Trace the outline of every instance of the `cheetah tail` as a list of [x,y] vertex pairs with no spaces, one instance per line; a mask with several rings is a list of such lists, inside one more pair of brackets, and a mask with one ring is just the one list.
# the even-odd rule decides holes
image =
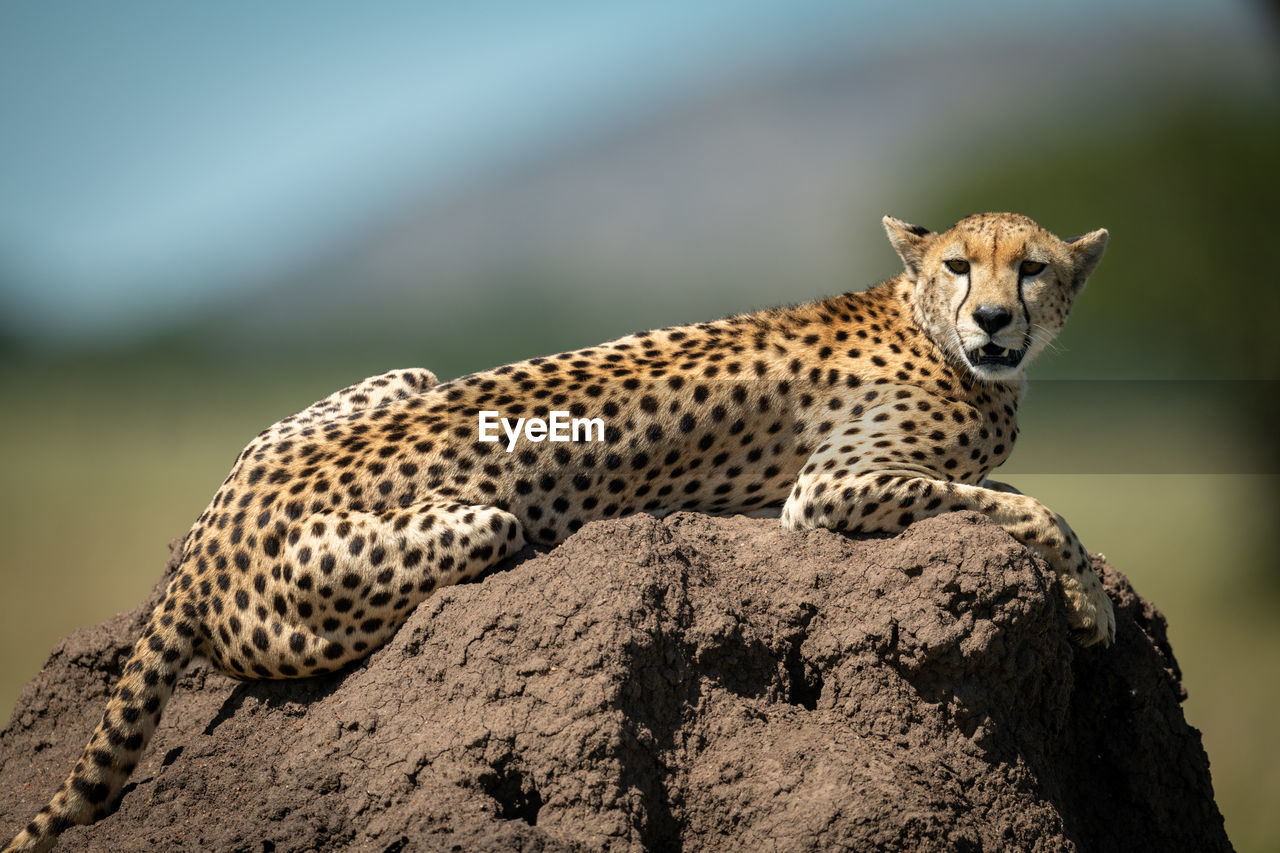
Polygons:
[[156,728],[178,677],[190,663],[198,642],[190,621],[175,612],[174,589],[170,589],[136,645],[110,698],[102,718],[75,767],[46,807],[5,847],[3,853],[46,851],[55,846],[58,835],[71,825],[91,823],[112,812],[118,804],[120,793]]

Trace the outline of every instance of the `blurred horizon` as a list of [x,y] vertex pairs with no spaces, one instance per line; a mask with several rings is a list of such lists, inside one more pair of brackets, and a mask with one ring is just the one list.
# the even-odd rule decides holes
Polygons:
[[183,4],[122,1],[0,4],[0,541],[0,721],[60,635],[136,606],[247,440],[264,427],[347,384],[391,368],[426,366],[444,378],[640,331],[862,289],[901,270],[879,223],[885,213],[938,230],[978,210],[1017,210],[1064,237],[1107,226],[1110,247],[1058,341],[1031,366],[1018,447],[998,476],[1047,503],[1168,616],[1191,724],[1201,728],[1227,830],[1239,851],[1280,850],[1280,737],[1271,720],[1280,685],[1280,567],[1272,532],[1279,513],[1280,291],[1265,254],[1280,223],[1280,33],[1273,4],[1200,0],[1026,4],[858,4],[813,0],[602,5],[570,0],[543,3]]

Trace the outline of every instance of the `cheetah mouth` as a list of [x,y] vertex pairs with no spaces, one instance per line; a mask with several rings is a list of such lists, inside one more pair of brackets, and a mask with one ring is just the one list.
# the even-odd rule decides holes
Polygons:
[[1013,368],[1019,366],[1026,353],[1026,349],[1016,350],[1011,350],[993,343],[988,343],[983,346],[966,352],[966,356],[972,365],[978,367],[993,366]]

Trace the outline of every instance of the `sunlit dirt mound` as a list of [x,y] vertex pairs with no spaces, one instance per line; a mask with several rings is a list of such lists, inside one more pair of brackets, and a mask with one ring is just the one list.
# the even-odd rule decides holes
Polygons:
[[[1097,563],[1118,611],[1118,639],[1110,650],[1073,645],[1050,573],[998,527],[968,512],[922,521],[894,538],[854,540],[829,532],[791,533],[770,521],[681,514],[660,521],[646,515],[588,525],[558,548],[429,599],[386,646],[359,665],[333,676],[296,682],[236,683],[198,665],[185,676],[117,812],[95,826],[68,830],[62,846],[82,850],[874,850],[1229,850],[1199,734],[1182,717],[1179,677],[1161,616],[1116,571]],[[80,753],[146,615],[142,608],[60,642],[39,677],[26,687],[0,740],[0,836],[11,837],[49,797]]]

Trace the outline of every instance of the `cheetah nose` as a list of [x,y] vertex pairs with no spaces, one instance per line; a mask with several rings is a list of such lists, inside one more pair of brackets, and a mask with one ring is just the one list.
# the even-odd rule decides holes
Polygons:
[[993,306],[983,305],[975,309],[972,316],[975,322],[983,331],[993,335],[1011,322],[1012,316],[1009,310],[1001,306]]

